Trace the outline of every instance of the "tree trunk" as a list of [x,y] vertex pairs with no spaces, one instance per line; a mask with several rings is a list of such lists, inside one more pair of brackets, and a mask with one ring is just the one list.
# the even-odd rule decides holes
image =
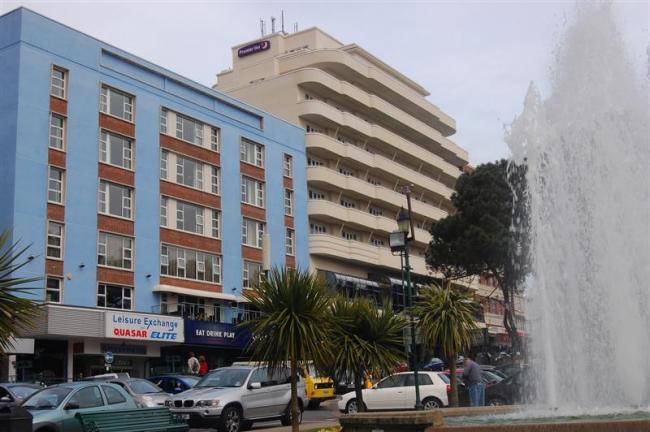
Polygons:
[[296,360],[292,358],[290,361],[291,373],[291,403],[292,425],[291,423],[292,432],[299,432],[299,411],[297,393],[297,364]]
[[456,373],[456,366],[457,354],[453,352],[448,358],[449,362],[451,391],[449,395],[449,403],[451,407],[458,407],[458,385]]
[[354,381],[358,412],[366,412],[364,401],[363,403],[363,393],[362,391],[365,386],[365,377],[363,371],[358,370],[354,372]]
[[489,269],[496,279],[501,289],[504,300],[504,313],[503,320],[504,326],[509,336],[513,353],[520,350],[519,338],[516,325],[513,314],[514,304],[513,288],[508,281],[506,277],[499,274],[493,267]]

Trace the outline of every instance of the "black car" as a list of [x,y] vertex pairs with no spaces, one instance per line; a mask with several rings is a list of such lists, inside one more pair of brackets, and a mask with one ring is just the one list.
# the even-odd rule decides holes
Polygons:
[[17,405],[33,393],[41,389],[42,387],[36,384],[24,383],[2,383],[0,386],[0,406],[13,405]]
[[[501,377],[488,370],[481,369],[481,376],[482,380],[485,385],[485,399],[486,405],[490,404],[488,401],[492,393],[492,388],[504,381]],[[457,370],[458,396],[458,407],[466,407],[470,406],[469,392],[467,386],[464,384],[462,376],[462,370]],[[449,371],[444,371],[439,374],[444,381],[448,384],[448,393],[450,390],[450,375]],[[492,400],[493,402],[497,402],[501,400],[501,393],[497,393]],[[504,403],[498,404],[503,405]]]
[[521,369],[507,378],[500,382],[489,387],[486,391],[486,405],[496,406],[501,405],[509,405],[521,403],[523,401],[525,389],[525,374]]

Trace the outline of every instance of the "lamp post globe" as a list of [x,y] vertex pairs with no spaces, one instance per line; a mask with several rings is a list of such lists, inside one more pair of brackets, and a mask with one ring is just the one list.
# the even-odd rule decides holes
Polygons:
[[410,216],[408,211],[403,208],[405,207],[401,207],[400,210],[397,215],[396,219],[398,226],[398,230],[401,232],[408,233],[410,229]]

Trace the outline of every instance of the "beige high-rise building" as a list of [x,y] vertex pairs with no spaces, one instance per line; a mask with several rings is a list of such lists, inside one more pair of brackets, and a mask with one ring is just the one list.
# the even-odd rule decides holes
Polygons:
[[426,280],[428,273],[424,257],[430,235],[427,230],[431,222],[446,216],[452,209],[450,198],[456,181],[468,161],[467,152],[448,138],[456,131],[455,121],[427,99],[429,93],[419,85],[356,44],[345,45],[318,28],[311,28],[291,34],[275,33],[232,48],[233,68],[218,74],[217,88],[305,128],[308,160],[307,174],[309,195],[310,253],[312,270],[324,272],[337,281],[341,290],[363,291],[371,295],[390,285],[396,304],[404,301],[400,291],[400,257],[391,255],[388,239],[390,232],[397,229],[395,218],[401,206],[406,207],[406,199],[402,192],[403,185],[411,185],[416,239],[411,245],[412,265],[415,279]]

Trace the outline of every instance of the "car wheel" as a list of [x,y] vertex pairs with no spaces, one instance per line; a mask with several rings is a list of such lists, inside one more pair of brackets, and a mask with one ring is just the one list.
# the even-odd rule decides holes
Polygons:
[[308,409],[313,410],[319,409],[321,401],[319,400],[310,400],[308,404]]
[[[291,404],[290,402],[287,406],[283,415],[281,418],[281,422],[283,426],[290,426],[292,423],[292,415]],[[299,401],[298,406],[298,414],[299,416],[298,420],[298,424],[301,424],[303,419],[303,407],[301,403]]]
[[422,403],[424,410],[430,410],[443,407],[442,406],[442,404],[438,399],[432,397],[426,398],[422,401]]
[[496,397],[488,400],[487,403],[488,406],[500,406],[505,405],[505,401],[500,398],[496,398]]
[[235,406],[229,406],[224,409],[221,414],[219,420],[219,425],[218,430],[221,432],[240,432],[242,429],[242,416],[241,412],[239,408]]
[[355,414],[359,412],[359,407],[356,399],[350,399],[346,405],[345,412],[347,414]]

